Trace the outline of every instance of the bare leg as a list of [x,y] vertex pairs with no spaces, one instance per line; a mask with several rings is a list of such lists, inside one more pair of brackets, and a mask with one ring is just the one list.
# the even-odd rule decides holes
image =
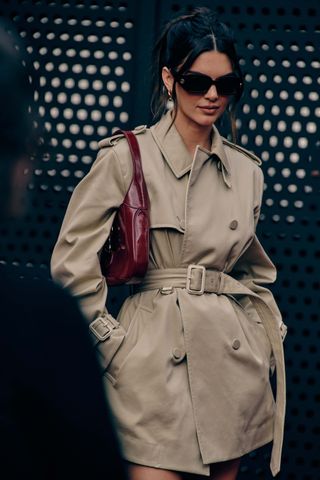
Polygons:
[[130,480],[181,480],[184,478],[177,473],[171,471],[155,468],[138,465],[129,463],[129,476]]
[[129,476],[130,480],[236,480],[237,475],[239,468],[241,459],[237,459],[214,464],[211,464],[210,477],[200,475],[188,474],[166,470],[129,463]]

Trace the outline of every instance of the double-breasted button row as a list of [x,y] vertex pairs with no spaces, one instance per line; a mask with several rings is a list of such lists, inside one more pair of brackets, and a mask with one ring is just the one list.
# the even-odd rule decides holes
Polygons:
[[241,344],[240,340],[238,339],[234,339],[232,345],[232,347],[234,350],[238,350],[240,348]]

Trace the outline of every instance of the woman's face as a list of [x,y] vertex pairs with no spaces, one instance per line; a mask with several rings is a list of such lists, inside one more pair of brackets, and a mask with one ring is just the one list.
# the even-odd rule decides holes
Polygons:
[[[215,85],[211,85],[207,92],[201,94],[187,93],[177,81],[175,84],[175,90],[177,110],[177,121],[194,124],[194,126],[207,128],[217,121],[217,120],[224,112],[228,104],[229,98],[228,96],[219,95]],[[232,65],[227,55],[216,51],[203,52],[198,56],[190,68],[188,72],[197,72],[208,76],[214,80],[220,77],[233,72]],[[174,81],[170,72],[171,79],[167,78],[170,82],[171,88],[166,84],[167,88],[172,91]]]

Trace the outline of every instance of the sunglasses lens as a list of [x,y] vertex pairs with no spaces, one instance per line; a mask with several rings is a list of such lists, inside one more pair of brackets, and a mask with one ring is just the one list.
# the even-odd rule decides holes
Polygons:
[[214,81],[208,76],[201,74],[191,74],[182,75],[179,79],[179,83],[183,88],[186,92],[197,94],[203,94],[208,91],[212,84],[216,85],[216,88],[219,95],[227,96],[232,95],[238,94],[241,89],[241,84],[240,80],[236,75],[232,74],[223,76]]
[[216,80],[216,84],[217,92],[221,95],[225,96],[238,94],[240,91],[241,86],[240,79],[234,75],[226,76],[220,78]]
[[197,75],[187,74],[189,75],[184,75],[181,77],[179,82],[184,89],[185,90],[190,93],[205,93],[209,89],[212,82],[210,78],[204,75]]

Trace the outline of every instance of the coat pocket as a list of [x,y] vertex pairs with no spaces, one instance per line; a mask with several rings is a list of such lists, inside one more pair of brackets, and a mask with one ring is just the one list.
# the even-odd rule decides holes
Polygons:
[[145,319],[145,315],[149,317],[152,313],[152,311],[142,300],[142,293],[137,294],[128,298],[122,308],[117,319],[120,323],[120,326],[124,332],[124,336],[118,347],[114,352],[104,372],[104,376],[114,385],[116,384],[120,371],[137,344],[144,333],[143,323]]
[[126,315],[129,308],[131,297],[127,297],[121,308],[117,318],[118,326],[112,330],[110,337],[105,340],[100,342],[96,345],[96,349],[98,356],[98,360],[101,366],[104,374],[105,373],[124,340],[128,330],[130,327],[130,315]]
[[228,295],[232,305],[238,317],[241,327],[253,350],[258,354],[264,354],[266,363],[271,367],[272,353],[272,349],[270,341],[262,321],[260,317],[250,301],[247,297],[243,297],[239,300],[232,295]]
[[120,347],[125,337],[126,333],[123,327],[120,325],[113,330],[109,338],[104,341],[97,344],[96,349],[98,356],[98,360],[104,372],[108,367],[111,361],[116,353]]

